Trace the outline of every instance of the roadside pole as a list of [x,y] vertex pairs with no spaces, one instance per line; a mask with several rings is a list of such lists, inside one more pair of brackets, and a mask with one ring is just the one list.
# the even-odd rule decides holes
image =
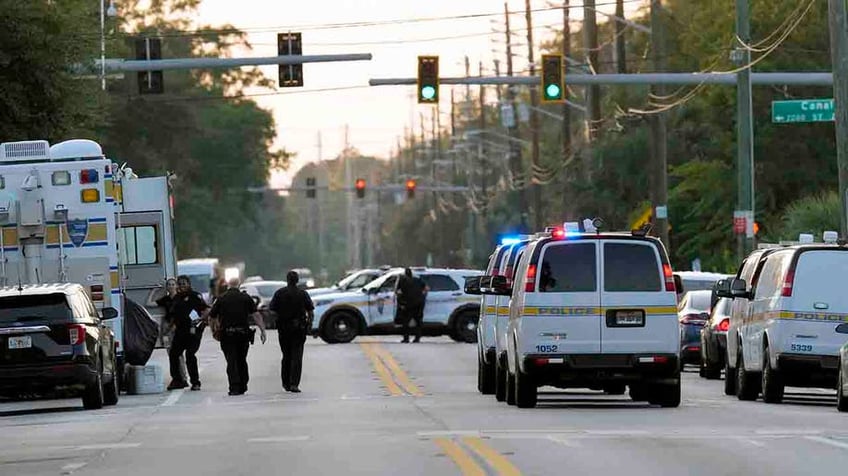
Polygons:
[[[754,158],[753,143],[753,122],[751,72],[750,68],[746,67],[737,73],[737,212],[735,216],[744,219],[745,224],[744,231],[737,230],[737,257],[740,262],[753,247],[754,197],[754,188],[753,165]],[[751,57],[748,47],[751,38],[750,31],[750,0],[736,0],[736,28],[737,40],[736,59],[742,65],[749,65]]]
[[840,233],[843,238],[848,237],[848,17],[848,0],[829,0],[829,12],[830,42],[833,74],[834,78],[833,84],[835,108],[835,126],[838,172],[838,183],[841,207],[840,220]]

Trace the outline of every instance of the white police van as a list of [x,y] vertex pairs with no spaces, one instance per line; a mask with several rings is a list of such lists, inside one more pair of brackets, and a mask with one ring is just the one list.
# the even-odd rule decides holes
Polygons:
[[[396,311],[396,299],[395,292],[398,280],[405,270],[396,267],[357,291],[319,295],[314,298],[315,316],[313,323],[313,333],[328,343],[348,343],[358,335],[373,334],[398,334],[399,328],[394,322]],[[445,333],[455,340],[472,343],[476,341],[480,301],[476,296],[467,294],[463,290],[466,278],[483,275],[481,271],[473,270],[429,268],[412,268],[413,274],[422,278],[429,288],[424,310],[423,323],[425,334]]]
[[844,284],[848,274],[848,247],[837,243],[837,232],[825,232],[823,244],[814,244],[812,235],[802,235],[799,244],[755,251],[736,277],[717,289],[717,296],[734,298],[727,344],[727,366],[732,369],[726,378],[734,381],[736,396],[742,400],[755,400],[762,393],[764,402],[777,403],[783,400],[785,386],[836,388],[840,347],[848,341],[848,335],[838,332],[839,325],[848,321],[848,296]]
[[676,312],[676,294],[674,280],[665,249],[659,241],[639,233],[598,233],[600,222],[584,222],[585,232],[579,232],[577,223],[566,223],[563,233],[537,239],[527,246],[517,267],[512,287],[505,277],[492,277],[490,287],[483,292],[511,296],[507,334],[507,402],[530,408],[536,405],[538,387],[548,385],[563,388],[595,388],[623,394],[625,384],[629,385],[632,399],[674,408],[680,404],[679,327]]
[[[498,297],[491,295],[483,295],[480,302],[480,314],[477,328],[478,364],[478,391],[484,394],[493,394],[495,389],[495,329],[496,309],[495,302]],[[502,241],[490,255],[486,270],[486,275],[499,274],[499,265],[502,258],[509,248],[511,241]],[[479,278],[474,283],[474,289],[469,289],[467,282],[465,292],[474,295],[479,294]]]

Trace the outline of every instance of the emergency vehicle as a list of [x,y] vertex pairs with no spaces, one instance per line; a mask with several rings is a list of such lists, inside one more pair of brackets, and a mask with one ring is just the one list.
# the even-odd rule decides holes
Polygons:
[[166,276],[174,276],[176,266],[173,233],[173,210],[168,177],[139,178],[127,167],[122,168],[104,156],[101,146],[92,140],[75,139],[52,145],[42,140],[0,144],[0,279],[1,286],[50,283],[78,283],[86,290],[98,309],[110,307],[117,310],[118,318],[107,321],[115,336],[119,368],[124,369],[124,295],[143,305],[151,290],[163,286]]

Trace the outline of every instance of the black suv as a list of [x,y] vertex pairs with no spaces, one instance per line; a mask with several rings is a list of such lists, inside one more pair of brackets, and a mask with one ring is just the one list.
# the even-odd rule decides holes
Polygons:
[[117,317],[117,311],[112,308],[103,308],[101,316],[82,286],[75,284],[46,284],[0,289],[0,396],[16,396],[29,393],[43,393],[59,388],[82,390],[83,405],[87,409],[96,409],[117,403],[119,396],[114,334],[103,321]]

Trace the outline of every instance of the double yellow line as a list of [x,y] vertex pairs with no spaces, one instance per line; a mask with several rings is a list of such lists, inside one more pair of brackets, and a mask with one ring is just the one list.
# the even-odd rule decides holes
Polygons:
[[[464,437],[459,441],[465,446],[471,449],[485,464],[493,469],[499,476],[518,476],[522,474],[518,468],[512,464],[509,460],[478,437]],[[487,472],[474,457],[467,452],[458,442],[447,438],[436,438],[435,442],[458,467],[464,476],[485,476]]]
[[424,394],[417,385],[413,382],[405,371],[400,366],[389,351],[384,348],[377,342],[370,342],[366,341],[359,344],[363,351],[370,360],[375,371],[389,392],[393,396],[410,396],[420,397]]

